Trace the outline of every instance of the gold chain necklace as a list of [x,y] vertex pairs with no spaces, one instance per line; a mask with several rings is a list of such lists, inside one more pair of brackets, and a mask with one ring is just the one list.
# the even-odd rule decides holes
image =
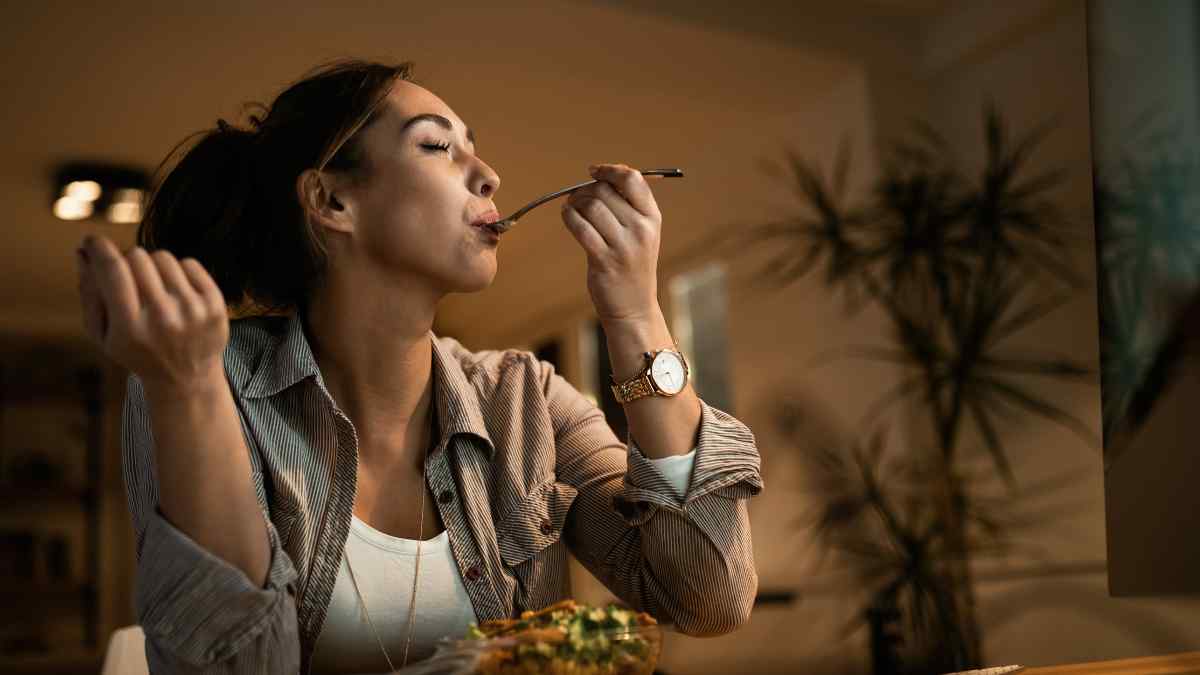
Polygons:
[[[433,443],[427,443],[421,469],[420,491],[421,495],[418,519],[417,542],[413,580],[408,611],[406,636],[402,664],[402,668],[407,666],[415,619],[416,598],[421,558],[421,547],[423,539],[423,520],[426,494],[425,475],[428,460],[429,446]],[[391,672],[397,671],[366,606],[364,597],[360,591],[350,559],[347,546],[343,553],[354,591],[373,634],[382,652]],[[431,416],[436,422],[435,404],[431,402]]]

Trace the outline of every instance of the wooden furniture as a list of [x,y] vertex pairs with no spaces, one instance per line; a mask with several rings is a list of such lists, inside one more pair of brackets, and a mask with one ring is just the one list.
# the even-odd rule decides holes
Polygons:
[[1019,671],[1021,675],[1200,675],[1200,651],[1176,654],[1099,662],[1030,668]]
[[104,491],[102,459],[105,444],[103,370],[88,351],[73,343],[58,343],[0,337],[0,496],[0,537],[5,542],[0,558],[0,606],[6,607],[0,627],[0,672],[48,672],[95,671],[103,654],[101,607],[101,504]]

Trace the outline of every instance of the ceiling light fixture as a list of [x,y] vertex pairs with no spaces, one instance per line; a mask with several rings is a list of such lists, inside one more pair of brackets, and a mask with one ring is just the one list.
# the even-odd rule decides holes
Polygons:
[[52,211],[55,217],[64,220],[81,220],[101,215],[110,222],[118,224],[135,224],[141,221],[143,206],[149,184],[148,174],[141,169],[99,163],[73,162],[61,165],[55,172]]

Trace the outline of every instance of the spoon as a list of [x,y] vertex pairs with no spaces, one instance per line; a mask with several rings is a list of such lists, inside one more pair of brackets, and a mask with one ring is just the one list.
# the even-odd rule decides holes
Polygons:
[[[555,198],[569,194],[579,189],[597,182],[597,180],[591,180],[556,191],[539,198],[528,204],[509,216],[488,225],[491,228],[500,233],[506,232],[524,215],[531,210]],[[640,173],[645,176],[684,177],[682,169],[651,169],[649,170],[641,170]]]

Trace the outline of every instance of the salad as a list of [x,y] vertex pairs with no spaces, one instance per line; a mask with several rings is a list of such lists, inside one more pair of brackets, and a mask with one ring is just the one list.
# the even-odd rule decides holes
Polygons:
[[653,671],[661,644],[661,636],[655,619],[649,615],[612,604],[604,607],[590,607],[568,599],[535,612],[526,610],[518,619],[491,620],[470,627],[465,643],[486,648],[477,663],[475,672],[481,675],[531,675],[535,673],[548,673],[554,675],[648,675]]

